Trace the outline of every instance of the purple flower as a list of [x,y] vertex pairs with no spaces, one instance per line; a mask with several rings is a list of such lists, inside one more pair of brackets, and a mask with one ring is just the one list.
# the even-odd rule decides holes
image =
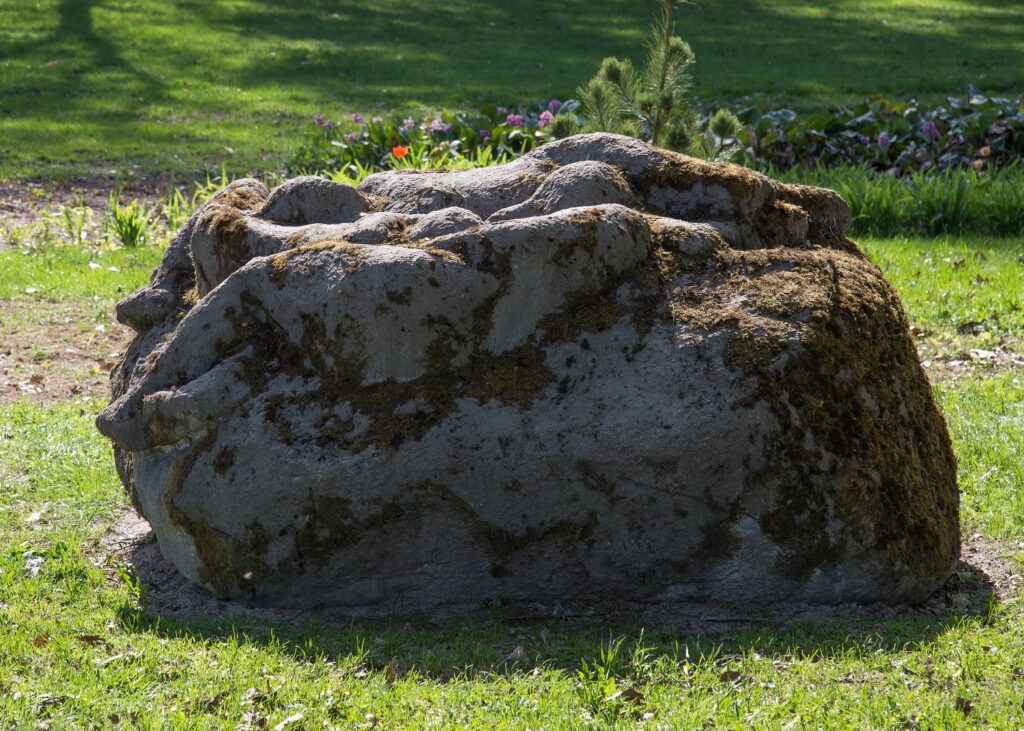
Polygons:
[[551,99],[548,104],[548,109],[552,114],[557,114],[563,105],[563,103],[558,99]]
[[355,141],[358,137],[357,133],[353,132],[349,132],[346,136],[349,141]]
[[496,113],[499,115],[506,114],[508,113],[508,109],[502,106],[498,106],[497,108],[496,106]]
[[492,138],[492,133],[489,129],[480,130],[479,135],[482,141],[486,142]]
[[380,124],[383,122],[383,118],[379,116],[374,116],[372,119],[372,123],[376,124]]
[[878,139],[878,145],[880,149],[884,150],[888,150],[892,144],[892,140],[887,132],[884,131],[879,134]]
[[541,128],[545,127],[549,123],[550,123],[554,116],[550,111],[544,111],[539,115],[538,122],[538,127]]
[[410,130],[414,128],[416,123],[413,118],[406,118],[403,123],[406,130]]
[[352,116],[352,121],[357,124],[363,124],[365,120],[359,113],[354,113]]
[[331,121],[327,121],[324,126],[326,130],[331,131],[329,130],[333,130],[336,126],[335,123]]
[[511,127],[520,127],[524,125],[525,120],[522,114],[508,114],[506,120],[506,124]]
[[443,121],[439,118],[435,118],[431,124],[431,130],[436,132],[443,131],[444,127]]
[[938,127],[934,121],[928,120],[922,127],[922,132],[925,136],[938,141],[941,137],[941,133]]
[[445,133],[449,133],[453,130],[453,125],[450,123],[446,123],[443,130]]
[[870,142],[870,138],[865,135],[860,135],[858,139],[861,145],[863,146],[867,146]]
[[315,117],[315,121],[318,126],[324,126],[324,122],[325,122],[324,118],[322,114],[317,114]]

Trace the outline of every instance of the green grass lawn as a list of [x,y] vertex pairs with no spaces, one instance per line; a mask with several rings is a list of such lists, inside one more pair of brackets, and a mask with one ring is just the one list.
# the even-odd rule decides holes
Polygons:
[[[497,613],[484,621],[426,625],[363,623],[340,627],[267,623],[247,616],[181,623],[150,615],[130,571],[118,573],[99,540],[127,504],[106,444],[91,423],[101,402],[67,403],[0,405],[0,727],[191,729],[518,728],[796,728],[1017,728],[1024,724],[1024,612],[1016,599],[986,611],[932,621],[920,617],[775,627],[762,624],[716,636],[682,634],[619,620],[517,621]],[[1024,329],[1020,285],[1024,241],[971,239],[865,240],[865,246],[899,289],[915,327],[954,338],[966,319],[982,323],[975,345],[1019,339]],[[1014,369],[937,383],[936,394],[950,425],[959,458],[964,530],[1000,540],[1019,565],[1024,539],[1024,375]],[[138,283],[161,249],[105,250],[97,269],[95,252],[50,243],[29,254],[4,252],[0,261],[0,298],[109,303]],[[122,279],[106,277],[106,266],[120,267]],[[526,658],[507,659],[520,646]]]
[[0,300],[27,300],[60,302],[97,301],[109,309],[116,300],[121,299],[145,284],[163,255],[163,248],[158,246],[143,246],[133,249],[106,247],[88,247],[66,244],[48,244],[30,248],[12,248],[0,249]]
[[[5,491],[0,507],[0,719],[5,727],[32,728],[48,720],[53,728],[233,729],[238,728],[705,728],[710,721],[717,728],[899,728],[917,718],[920,728],[1014,728],[1024,721],[1019,699],[1024,662],[1024,615],[1016,604],[937,623],[918,618],[836,625],[756,626],[722,637],[687,636],[625,623],[490,620],[418,626],[366,623],[340,627],[274,625],[249,618],[181,623],[158,620],[139,608],[139,596],[130,579],[113,579],[95,546],[98,537],[124,503],[106,444],[95,434],[90,418],[98,404],[41,406],[0,406],[0,477]],[[973,424],[988,420],[985,381],[971,386],[980,409],[968,407],[953,423],[954,431],[974,439]],[[1020,455],[1022,429],[1018,407],[1013,452],[1007,451],[994,465],[1012,470]],[[529,657],[518,662],[505,659],[518,647]]]
[[[324,0],[173,0],[30,0],[0,3],[0,178],[74,176],[90,173],[183,173],[216,167],[225,159],[233,170],[276,168],[292,150],[296,136],[315,114],[410,112],[572,95],[605,55],[637,56],[654,4],[632,0],[564,0],[558,3],[382,0],[361,3]],[[1024,6],[1014,0],[697,0],[681,9],[680,32],[697,51],[697,92],[706,100],[726,101],[757,92],[782,96],[803,108],[815,108],[875,92],[932,99],[963,91],[971,81],[991,93],[1021,93],[1021,59],[1024,52]]]
[[863,239],[861,244],[898,290],[911,319],[917,326],[943,334],[952,334],[970,323],[977,323],[983,339],[990,341],[1013,336],[1020,338],[1024,333],[1024,245],[1024,239],[994,239],[978,237],[951,238]]

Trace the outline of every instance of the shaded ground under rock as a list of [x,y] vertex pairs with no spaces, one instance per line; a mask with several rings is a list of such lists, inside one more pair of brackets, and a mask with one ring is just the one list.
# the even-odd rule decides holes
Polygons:
[[[611,624],[639,621],[650,627],[663,627],[690,634],[717,634],[764,622],[781,625],[803,622],[838,624],[906,618],[933,619],[937,622],[958,617],[987,615],[993,605],[1018,596],[1024,579],[1014,565],[1012,548],[974,533],[962,543],[961,560],[952,576],[922,605],[845,604],[827,607],[796,603],[756,607],[721,604],[649,605],[625,602],[615,605],[590,606],[570,605],[503,605],[494,601],[463,617],[470,619],[498,618],[507,621],[598,621]],[[232,620],[254,625],[284,623],[298,625],[313,623],[346,627],[352,623],[352,615],[344,610],[286,610],[248,606],[241,602],[221,599],[185,579],[161,554],[149,524],[133,510],[127,510],[115,527],[101,539],[101,548],[108,567],[131,566],[145,592],[142,611],[148,615],[184,623]],[[435,624],[448,618],[434,616],[428,622]],[[111,581],[119,580],[112,567]]]

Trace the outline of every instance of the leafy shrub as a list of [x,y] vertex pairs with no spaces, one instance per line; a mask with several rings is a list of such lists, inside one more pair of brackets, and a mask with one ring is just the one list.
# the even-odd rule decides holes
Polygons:
[[876,96],[855,107],[832,107],[826,113],[801,115],[790,109],[763,111],[750,107],[739,112],[738,117],[746,128],[738,135],[744,149],[744,162],[753,167],[783,169],[796,166],[866,165],[874,169],[904,175],[914,171],[970,167],[980,171],[1009,164],[1024,155],[1024,101],[982,96],[972,88],[967,98],[949,98],[946,105],[928,109],[912,101],[903,103]]
[[347,170],[353,166],[358,169],[381,169],[411,167],[442,167],[482,157],[491,161],[515,157],[553,139],[548,128],[557,112],[574,113],[579,107],[579,101],[551,99],[516,108],[488,105],[474,112],[443,112],[438,116],[419,119],[374,117],[367,121],[360,113],[352,116],[356,129],[326,119],[320,114],[288,166],[291,173]]

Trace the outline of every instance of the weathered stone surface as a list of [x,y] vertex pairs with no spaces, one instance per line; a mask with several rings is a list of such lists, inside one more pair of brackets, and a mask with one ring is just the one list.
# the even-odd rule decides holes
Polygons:
[[358,190],[304,177],[270,192],[254,180],[236,181],[203,207],[176,236],[150,285],[118,306],[118,316],[139,334],[113,376],[114,401],[97,422],[113,441],[120,473],[136,504],[153,525],[162,551],[185,575],[218,593],[281,606],[333,605],[368,615],[472,609],[488,601],[813,602],[922,600],[948,576],[960,551],[955,461],[897,297],[878,269],[845,236],[849,210],[831,191],[782,184],[736,166],[713,165],[608,134],[556,141],[504,167],[451,173],[388,172],[369,177]]

